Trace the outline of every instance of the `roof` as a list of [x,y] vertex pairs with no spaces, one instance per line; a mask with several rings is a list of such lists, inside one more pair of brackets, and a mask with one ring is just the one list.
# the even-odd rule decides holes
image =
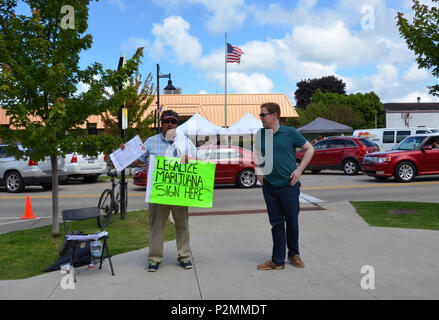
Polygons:
[[311,133],[344,132],[351,132],[354,130],[350,127],[333,121],[318,117],[314,120],[306,125],[299,128],[296,130],[304,134]]
[[[171,109],[177,112],[181,116],[190,117],[198,113],[206,119],[218,126],[224,126],[225,101],[224,94],[161,94],[159,97],[160,101],[160,105],[163,105],[163,111]],[[259,118],[260,106],[266,102],[274,102],[279,104],[282,118],[298,117],[297,113],[285,94],[277,93],[270,93],[266,94],[227,94],[227,126],[230,126],[239,120],[244,114],[251,113],[254,117]],[[100,129],[104,127],[100,116],[91,116],[88,120],[89,123],[97,123],[97,128]],[[9,118],[5,116],[5,111],[0,108],[0,124],[9,124]],[[157,106],[156,97],[148,108],[147,114],[154,112]]]
[[[163,110],[170,109],[174,110],[181,116],[191,116],[198,112],[198,113],[211,122],[218,126],[224,126],[225,122],[225,99],[224,94],[178,94],[176,95],[160,95],[160,105],[164,106]],[[274,102],[280,105],[281,117],[298,117],[297,113],[285,94],[278,94],[272,93],[270,94],[227,94],[227,126],[230,126],[242,118],[242,116],[249,113],[255,117],[259,119],[260,107],[264,102]],[[153,111],[156,107],[156,100],[154,100],[147,112]]]
[[398,112],[417,111],[435,111],[439,112],[439,103],[384,103],[383,106],[385,111],[388,112]]

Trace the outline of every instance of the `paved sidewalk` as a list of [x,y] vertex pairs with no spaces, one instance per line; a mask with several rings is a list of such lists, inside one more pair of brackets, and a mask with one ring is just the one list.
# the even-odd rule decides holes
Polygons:
[[[323,299],[439,299],[439,250],[438,231],[369,227],[346,201],[323,206],[328,210],[304,211],[299,215],[301,256],[307,267],[302,270],[287,264],[285,270],[259,271],[256,266],[270,258],[272,242],[267,213],[195,216],[190,217],[191,235],[191,245],[194,269],[184,270],[177,265],[175,240],[165,243],[165,258],[158,272],[150,273],[145,270],[147,248],[115,256],[113,260],[116,276],[111,276],[108,262],[104,263],[103,270],[88,270],[85,266],[76,270],[77,282],[74,290],[62,290],[59,283],[63,275],[58,271],[23,280],[0,281],[0,299],[137,299],[232,300]],[[365,265],[373,266],[375,273],[375,290],[363,290],[360,285],[362,277],[361,268]]]

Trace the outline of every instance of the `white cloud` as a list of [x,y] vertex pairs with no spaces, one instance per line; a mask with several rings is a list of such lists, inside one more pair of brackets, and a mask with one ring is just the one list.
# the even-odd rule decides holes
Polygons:
[[213,16],[208,20],[206,24],[209,31],[214,33],[218,33],[225,32],[233,30],[238,29],[242,26],[246,17],[244,6],[244,0],[224,0],[220,1],[204,0],[191,0],[192,2],[196,2],[205,5],[208,10],[213,12]]
[[420,102],[439,102],[439,98],[434,96],[429,95],[427,90],[426,90],[422,92],[420,91],[415,91],[411,92],[404,96],[400,98],[396,98],[391,101],[394,102],[410,102],[412,103],[417,102],[417,98],[419,97],[421,98]]
[[413,63],[409,69],[405,72],[402,78],[403,81],[410,83],[415,83],[424,82],[432,80],[434,78],[431,73],[424,69],[419,69],[417,63]]
[[120,10],[125,11],[126,7],[126,4],[121,0],[108,0],[111,5],[115,5],[115,6],[119,7]]
[[152,33],[156,38],[156,39],[152,46],[152,54],[156,55],[164,52],[164,46],[170,47],[174,52],[178,64],[191,63],[200,59],[202,51],[201,45],[198,39],[189,34],[190,24],[181,17],[177,16],[172,16],[165,19],[162,24],[153,24]]
[[[269,93],[273,89],[274,85],[271,79],[268,78],[265,74],[259,73],[253,73],[249,75],[241,72],[231,72],[227,74],[227,82],[228,92],[247,93]],[[225,81],[225,77],[224,73],[212,72],[213,73],[208,73],[207,78],[212,81],[216,82],[220,87],[224,88]]]
[[153,2],[162,7],[168,12],[175,10],[180,7],[187,6],[190,4],[201,4],[212,14],[206,22],[207,31],[208,30],[213,33],[219,33],[239,29],[243,24],[247,15],[246,11],[247,5],[244,0],[222,0],[218,1],[212,0],[153,0]]

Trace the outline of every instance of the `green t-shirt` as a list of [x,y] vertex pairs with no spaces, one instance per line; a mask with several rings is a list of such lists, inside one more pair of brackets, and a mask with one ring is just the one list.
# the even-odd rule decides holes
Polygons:
[[271,186],[276,187],[282,187],[288,185],[290,182],[290,177],[293,171],[297,168],[296,159],[296,148],[300,148],[306,143],[306,139],[294,128],[281,125],[277,132],[273,136],[272,129],[260,129],[256,135],[255,150],[260,151],[263,158],[262,168],[266,179]]

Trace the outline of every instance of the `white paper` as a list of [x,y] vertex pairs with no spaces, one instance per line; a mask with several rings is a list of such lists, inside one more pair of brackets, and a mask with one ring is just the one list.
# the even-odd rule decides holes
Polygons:
[[110,157],[118,173],[124,169],[146,152],[146,149],[141,141],[139,136],[137,135],[125,144],[125,149],[123,150],[120,148],[111,154],[110,153]]
[[108,236],[108,232],[107,231],[103,231],[98,233],[87,235],[67,235],[66,239],[69,240],[85,241],[88,240],[96,240],[104,236]]
[[196,158],[197,154],[196,155],[196,150],[193,150],[188,139],[184,134],[177,131],[177,133],[174,139],[174,143],[173,144],[180,153],[182,155],[187,155],[187,156],[192,158]]
[[155,157],[154,155],[150,155],[149,160],[149,165],[147,170],[147,176],[146,193],[145,202],[149,203],[150,201],[150,197],[152,189],[153,181],[153,175],[155,168]]

